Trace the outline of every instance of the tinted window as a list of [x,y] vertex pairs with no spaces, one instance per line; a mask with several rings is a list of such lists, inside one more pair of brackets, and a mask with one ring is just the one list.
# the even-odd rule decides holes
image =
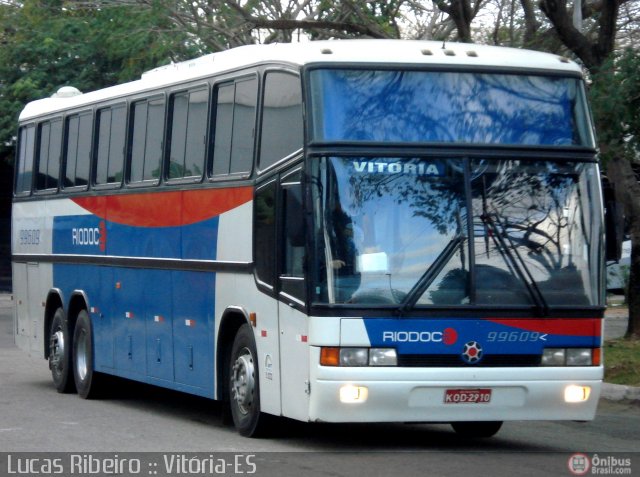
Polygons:
[[58,183],[62,138],[62,119],[56,119],[56,120],[44,122],[39,127],[38,170],[36,186],[38,190],[54,189],[58,187]]
[[235,84],[230,84],[218,87],[217,96],[214,149],[213,175],[229,174],[229,167],[231,148],[233,116],[233,106],[235,91]]
[[195,91],[178,93],[172,96],[171,103],[171,120],[170,157],[168,177],[172,179],[187,177],[202,177],[205,157],[205,144],[208,104],[208,90],[202,89]]
[[311,74],[311,87],[313,130],[314,140],[330,142],[337,141],[416,142],[527,145],[554,146],[593,146],[593,137],[581,80],[571,78],[519,74],[390,70],[313,70]]
[[234,107],[233,130],[230,173],[247,172],[251,170],[253,159],[253,151],[255,131],[255,123],[257,96],[257,79],[238,82],[236,85],[236,91]]
[[256,193],[254,209],[255,211],[255,257],[256,273],[259,280],[273,288],[274,283],[275,271],[276,263],[275,259],[276,229],[275,210],[276,202],[276,182],[274,181],[258,189]]
[[300,170],[281,179],[283,210],[283,243],[284,247],[282,259],[281,287],[283,292],[293,297],[303,300],[305,295],[304,266],[305,257],[304,226],[302,210],[302,196],[301,175]]
[[147,101],[142,101],[134,103],[131,110],[132,116],[132,135],[130,181],[135,182],[157,180],[160,176],[160,169],[162,154],[162,144],[164,125],[164,98],[158,98]]
[[279,160],[302,148],[303,142],[302,96],[299,76],[278,72],[271,72],[266,75],[261,134],[260,168],[265,169]]
[[214,176],[250,172],[252,168],[257,97],[257,79],[251,78],[220,86],[217,91],[213,167],[212,172]]
[[111,108],[106,108],[98,111],[96,129],[97,145],[96,184],[121,183],[123,174],[124,154],[126,131],[126,110],[125,105],[121,105]]
[[66,149],[64,183],[64,187],[86,186],[88,182],[90,163],[91,149],[91,138],[92,114],[89,112],[73,116],[67,119]]
[[35,144],[35,126],[31,125],[26,127],[21,128],[20,132],[18,158],[16,185],[16,194],[27,193],[31,192],[33,169],[33,164]]

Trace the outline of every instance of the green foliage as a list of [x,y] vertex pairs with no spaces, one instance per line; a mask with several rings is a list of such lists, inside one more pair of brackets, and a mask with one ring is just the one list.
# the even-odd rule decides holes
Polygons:
[[177,31],[164,11],[138,3],[97,7],[88,7],[79,2],[55,0],[27,0],[19,3],[6,2],[0,3],[0,131],[0,160],[11,159],[18,114],[27,102],[49,96],[62,86],[71,85],[83,91],[89,91],[138,78],[142,72],[156,66],[197,56],[202,53],[196,42],[183,33]]
[[604,349],[605,381],[617,384],[636,386],[640,386],[640,341],[629,339],[619,339],[615,340],[610,340],[605,343]]
[[639,157],[640,149],[640,56],[637,50],[629,48],[621,53],[610,58],[593,77],[593,82],[590,92],[590,97],[602,150],[602,158],[605,165],[608,160],[616,155],[634,159]]

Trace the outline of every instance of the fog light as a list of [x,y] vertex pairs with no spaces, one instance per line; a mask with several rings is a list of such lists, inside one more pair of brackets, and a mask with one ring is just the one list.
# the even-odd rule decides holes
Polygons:
[[588,400],[590,395],[591,389],[589,386],[570,385],[565,388],[564,396],[565,402],[570,403],[575,403],[584,402]]
[[343,403],[362,403],[366,401],[368,397],[368,388],[363,386],[345,385],[340,388],[340,401]]

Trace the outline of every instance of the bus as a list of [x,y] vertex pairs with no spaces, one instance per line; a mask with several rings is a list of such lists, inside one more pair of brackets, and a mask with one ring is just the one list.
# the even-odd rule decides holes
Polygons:
[[15,340],[19,347],[47,360],[56,389],[88,398],[98,396],[108,374],[223,401],[241,435],[252,436],[269,430],[276,415],[306,422],[447,422],[460,434],[478,437],[494,436],[504,421],[594,419],[603,376],[602,349],[604,258],[603,206],[593,127],[579,65],[557,55],[480,45],[393,40],[340,40],[317,42],[246,46],[151,70],[135,81],[84,94],[67,85],[50,97],[29,103],[19,117],[12,227]]

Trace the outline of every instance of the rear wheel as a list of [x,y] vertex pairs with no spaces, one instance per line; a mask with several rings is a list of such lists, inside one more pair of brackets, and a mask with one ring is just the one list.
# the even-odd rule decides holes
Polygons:
[[455,422],[451,424],[456,433],[464,437],[473,438],[488,438],[494,436],[500,429],[503,423],[502,421],[487,421],[485,422]]
[[55,312],[51,325],[49,335],[49,366],[54,384],[58,392],[63,393],[74,392],[74,381],[72,371],[71,356],[72,352],[71,347],[71,341],[66,320],[66,314],[62,308],[58,308]]
[[93,341],[91,321],[89,316],[86,310],[81,310],[77,319],[74,332],[73,347],[73,370],[76,386],[79,396],[85,399],[95,398],[99,394],[101,377],[100,373],[95,372],[93,368],[94,364]]
[[229,365],[229,398],[233,423],[240,434],[247,437],[256,437],[265,430],[265,417],[260,410],[259,375],[256,347],[251,327],[247,323],[238,330],[232,347]]

